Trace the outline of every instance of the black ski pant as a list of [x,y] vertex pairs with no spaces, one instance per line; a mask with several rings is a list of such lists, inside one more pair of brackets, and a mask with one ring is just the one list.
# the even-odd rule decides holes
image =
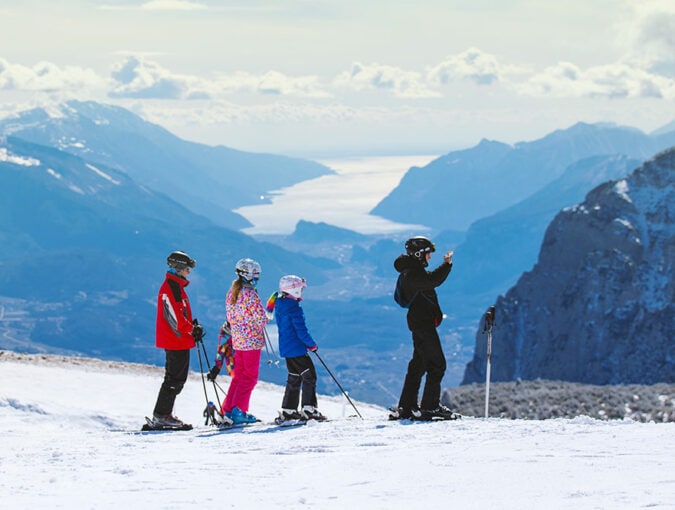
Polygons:
[[300,392],[302,388],[302,407],[309,406],[317,407],[316,385],[317,379],[316,369],[308,353],[302,356],[286,358],[286,364],[288,372],[288,376],[282,404],[283,409],[297,409],[300,401]]
[[162,417],[167,416],[172,414],[175,400],[177,395],[181,392],[189,374],[190,354],[190,350],[165,350],[166,355],[165,372],[164,379],[159,391],[153,414]]
[[435,327],[412,330],[413,348],[413,356],[409,362],[405,379],[399,402],[399,407],[409,409],[417,407],[419,390],[422,378],[426,372],[426,378],[420,408],[424,410],[435,410],[440,404],[441,382],[446,369],[446,361],[437,331]]

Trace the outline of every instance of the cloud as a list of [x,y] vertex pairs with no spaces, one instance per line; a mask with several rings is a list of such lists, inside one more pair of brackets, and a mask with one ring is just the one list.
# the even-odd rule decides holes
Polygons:
[[202,3],[186,0],[153,0],[140,4],[116,5],[103,5],[99,7],[99,9],[106,10],[133,10],[156,11],[201,11],[209,9],[209,7]]
[[112,77],[116,84],[109,96],[117,98],[178,99],[186,100],[195,99],[214,99],[238,93],[247,93],[263,95],[306,97],[330,97],[330,94],[321,88],[318,77],[314,76],[306,76],[292,77],[276,71],[269,71],[261,75],[256,75],[244,72],[218,76],[210,78],[172,73],[157,63],[140,56],[130,56],[113,68]]
[[444,85],[463,80],[470,80],[479,85],[490,85],[496,82],[502,81],[510,74],[516,74],[524,72],[522,68],[512,65],[500,64],[495,56],[475,48],[471,48],[457,55],[448,56],[444,61],[433,67],[428,71],[427,76],[430,82],[439,85]]
[[141,9],[148,10],[205,10],[209,8],[206,5],[195,2],[183,0],[152,0],[141,5]]
[[618,98],[656,98],[675,99],[675,81],[666,77],[652,73],[636,66],[620,63],[593,67],[583,70],[574,64],[567,62],[562,62],[546,69],[542,72],[532,76],[523,83],[516,83],[512,86],[521,94],[539,97],[595,97]]
[[0,89],[30,91],[50,92],[57,91],[76,91],[80,92],[103,88],[106,86],[106,80],[102,78],[93,70],[72,66],[61,67],[49,62],[39,62],[31,67],[10,63],[4,59],[0,59]]
[[325,109],[310,105],[300,105],[281,100],[266,104],[244,105],[222,100],[217,100],[205,105],[193,106],[187,109],[179,104],[169,105],[140,104],[136,107],[148,118],[159,120],[173,124],[187,123],[213,125],[234,123],[253,124],[264,122],[302,122],[303,120],[319,118],[327,119],[332,117],[330,108]]
[[640,21],[635,51],[644,60],[645,66],[654,71],[668,76],[675,77],[675,13],[668,13],[661,12],[650,14]]
[[190,76],[172,73],[156,63],[137,56],[129,56],[121,63],[114,66],[111,75],[115,83],[113,89],[109,92],[109,96],[115,98],[177,99],[204,98],[211,97],[208,92],[200,88],[200,80]]
[[367,65],[355,62],[349,71],[342,73],[334,80],[334,87],[344,87],[359,91],[368,90],[384,90],[397,97],[404,98],[420,98],[439,97],[439,93],[429,88],[424,82],[424,78],[421,73],[413,71],[406,71],[397,67],[377,64]]
[[294,77],[273,70],[260,75],[240,71],[230,75],[222,75],[213,79],[212,87],[218,91],[217,96],[229,95],[241,92],[273,96],[288,96],[312,98],[322,98],[331,97],[330,93],[323,88],[318,77],[313,75]]

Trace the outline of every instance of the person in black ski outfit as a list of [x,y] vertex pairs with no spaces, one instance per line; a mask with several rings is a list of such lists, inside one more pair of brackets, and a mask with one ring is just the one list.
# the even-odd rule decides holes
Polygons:
[[[399,256],[394,262],[395,270],[402,274],[401,290],[404,297],[411,301],[407,315],[407,326],[412,333],[413,347],[413,354],[407,368],[407,372],[397,408],[390,417],[394,419],[402,418],[427,420],[452,418],[453,414],[448,408],[440,404],[441,382],[446,369],[446,362],[437,330],[443,316],[435,289],[445,281],[451,271],[453,251],[448,251],[443,257],[443,262],[431,272],[426,269],[436,246],[426,237],[419,236],[408,239],[405,244],[406,253]],[[421,402],[418,407],[418,395],[422,378],[426,372],[426,379]]]

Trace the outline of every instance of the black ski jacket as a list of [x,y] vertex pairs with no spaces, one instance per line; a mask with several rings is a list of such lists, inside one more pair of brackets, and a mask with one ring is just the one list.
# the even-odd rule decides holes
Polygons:
[[410,297],[416,295],[409,307],[407,315],[407,321],[408,327],[411,331],[433,327],[437,327],[442,321],[442,313],[435,288],[441,285],[447,278],[452,268],[452,264],[444,262],[432,271],[427,271],[421,261],[404,253],[394,261],[394,267],[396,271],[403,274],[402,285],[403,296]]

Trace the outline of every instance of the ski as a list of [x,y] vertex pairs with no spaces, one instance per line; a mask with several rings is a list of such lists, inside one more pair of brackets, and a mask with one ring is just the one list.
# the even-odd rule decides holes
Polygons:
[[398,414],[398,408],[389,408],[388,420],[393,421],[423,422],[428,422],[451,421],[461,419],[462,415],[458,413],[452,412],[445,416],[440,416],[424,417],[423,415],[418,417],[417,416],[413,416],[409,418],[401,418]]
[[278,424],[274,422],[258,422],[245,424],[219,425],[207,427],[201,427],[194,430],[207,436],[210,435],[217,435],[225,433],[229,433],[242,432],[250,429],[250,433],[267,432],[271,432],[275,430],[279,430],[301,426],[306,424],[306,421],[301,421],[299,420],[292,423]]
[[228,424],[218,425],[214,427],[215,430],[222,431],[251,428],[270,428],[277,427],[281,428],[302,426],[307,424],[308,420],[303,419],[289,420],[279,420],[279,418],[275,418],[272,422],[264,422],[260,421],[252,423],[234,424],[230,425]]
[[435,416],[430,419],[418,418],[413,418],[412,421],[419,422],[433,422],[448,421],[452,421],[457,420],[462,418],[461,414],[452,412],[448,417]]

